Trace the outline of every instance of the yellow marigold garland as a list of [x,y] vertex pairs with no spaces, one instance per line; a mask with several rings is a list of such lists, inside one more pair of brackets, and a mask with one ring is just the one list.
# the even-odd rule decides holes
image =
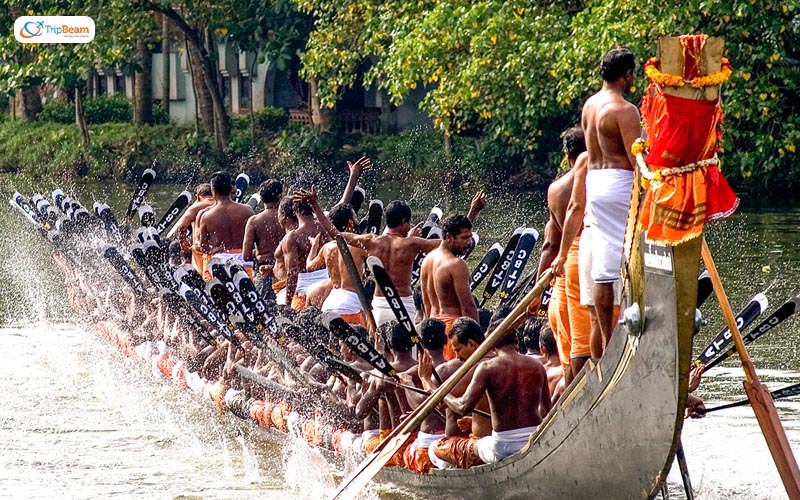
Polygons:
[[688,84],[695,88],[701,88],[709,86],[717,86],[727,81],[730,77],[732,72],[729,60],[726,57],[721,59],[722,66],[720,71],[711,75],[698,77],[690,80],[686,80],[681,76],[662,72],[656,67],[660,63],[660,59],[656,57],[651,57],[644,66],[645,75],[652,81],[662,86],[681,87]]

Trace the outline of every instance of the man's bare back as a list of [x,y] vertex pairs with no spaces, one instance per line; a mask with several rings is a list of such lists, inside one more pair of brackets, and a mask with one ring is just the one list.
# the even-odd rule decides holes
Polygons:
[[278,212],[277,208],[267,208],[261,213],[249,219],[245,228],[243,248],[243,259],[247,262],[255,260],[259,264],[274,262],[275,258],[275,251],[280,243],[285,234],[278,220]]
[[[421,252],[430,252],[438,246],[439,240],[429,240],[416,236],[403,236],[399,234],[388,233],[383,235],[356,235],[346,234],[345,238],[364,249],[369,255],[378,257],[384,265],[392,281],[401,297],[411,296],[413,292],[411,284],[413,263],[417,255]],[[383,296],[383,290],[378,286],[375,292],[376,296]]]
[[638,110],[634,105],[623,98],[623,94],[604,85],[603,89],[589,98],[583,106],[582,117],[582,127],[585,133],[587,149],[589,154],[588,170],[615,168],[633,170],[636,161],[630,151],[630,147],[636,139],[640,137],[640,118]]
[[248,220],[253,214],[253,210],[247,205],[234,202],[225,196],[217,199],[217,204],[203,212],[199,217],[198,223],[200,236],[200,248],[204,253],[213,254],[224,252],[230,252],[241,249],[243,244],[245,228]]

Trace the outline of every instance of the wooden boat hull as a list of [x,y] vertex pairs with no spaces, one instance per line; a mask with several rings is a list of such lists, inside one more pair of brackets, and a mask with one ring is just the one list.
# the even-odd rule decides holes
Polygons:
[[628,297],[647,299],[643,308],[644,328],[640,335],[630,334],[623,326],[618,326],[600,363],[582,371],[521,452],[498,463],[464,470],[435,470],[422,476],[401,468],[385,468],[377,478],[399,488],[424,493],[426,498],[475,498],[500,499],[607,499],[611,500],[653,498],[672,463],[681,431],[690,363],[696,301],[700,238],[680,246],[669,248],[643,243],[640,258],[639,279],[631,276],[631,284],[642,283],[643,290],[629,290]]

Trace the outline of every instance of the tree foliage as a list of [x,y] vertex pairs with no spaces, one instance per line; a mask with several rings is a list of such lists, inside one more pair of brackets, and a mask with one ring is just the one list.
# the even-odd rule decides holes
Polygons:
[[[510,154],[536,164],[559,157],[545,152],[558,151],[557,140],[564,127],[577,123],[582,102],[601,85],[597,69],[602,53],[620,44],[630,47],[642,63],[655,52],[659,36],[698,33],[726,38],[726,51],[735,72],[723,89],[723,102],[726,112],[725,173],[746,183],[757,172],[762,182],[774,182],[788,177],[800,135],[799,90],[800,80],[800,9],[797,0],[775,4],[758,0],[683,0],[675,3],[642,3],[629,0],[589,0],[585,2],[554,2],[526,0],[456,0],[407,2],[398,0],[295,0],[300,8],[315,15],[315,27],[303,58],[306,76],[320,79],[319,93],[325,104],[332,105],[344,89],[354,83],[357,69],[369,58],[372,63],[364,78],[365,85],[378,84],[398,104],[421,84],[428,91],[421,105],[441,131],[450,134],[479,131],[487,138],[503,143]],[[647,83],[641,73],[636,87],[643,88]],[[641,95],[634,94],[631,99],[637,103]]]

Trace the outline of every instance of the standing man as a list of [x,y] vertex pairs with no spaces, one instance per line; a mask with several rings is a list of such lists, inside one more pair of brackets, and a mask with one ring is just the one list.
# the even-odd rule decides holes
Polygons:
[[267,272],[275,263],[275,251],[285,233],[279,219],[278,206],[282,197],[283,187],[281,181],[274,179],[269,179],[260,185],[259,194],[265,207],[264,211],[248,220],[246,225],[243,246],[243,258],[245,262],[252,262],[255,273],[255,285],[263,298],[275,300],[275,294],[272,289],[272,272],[261,273],[261,265]]
[[640,117],[637,107],[625,100],[624,96],[633,86],[636,65],[633,53],[627,48],[618,47],[609,51],[603,56],[600,71],[603,82],[601,90],[589,98],[583,106],[581,121],[587,143],[588,161],[586,184],[586,206],[585,229],[581,243],[581,254],[590,252],[592,288],[592,296],[582,301],[588,305],[594,304],[597,317],[597,329],[593,328],[592,336],[595,340],[599,333],[602,344],[599,352],[593,350],[592,356],[596,358],[604,351],[613,331],[613,316],[614,304],[619,301],[615,288],[619,281],[622,262],[622,248],[631,194],[635,161],[630,149],[634,141],[641,136]]
[[[439,246],[427,255],[421,266],[421,284],[425,313],[427,317],[439,319],[447,325],[446,332],[450,331],[453,323],[457,318],[465,316],[478,322],[478,311],[469,286],[470,273],[466,261],[460,258],[472,245],[472,222],[462,214],[445,218],[442,225],[443,237]],[[452,360],[455,355],[453,351],[445,348],[445,357]]]
[[307,272],[306,261],[311,248],[311,240],[318,235],[322,235],[321,244],[330,241],[330,237],[324,231],[322,227],[314,218],[312,206],[304,201],[293,201],[293,208],[299,222],[298,228],[287,233],[280,244],[284,249],[284,257],[287,281],[286,290],[286,302],[295,310],[300,311],[305,307],[307,290],[313,285],[329,278],[327,270],[323,268],[313,272]]
[[199,242],[199,232],[197,229],[197,219],[200,212],[216,203],[212,193],[211,185],[206,182],[197,186],[195,190],[195,201],[186,211],[175,226],[176,238],[180,245],[183,252],[191,253],[192,257],[192,265],[198,272],[202,273],[202,254],[192,246]]
[[[217,172],[211,176],[212,193],[216,203],[198,216],[198,226],[199,240],[195,247],[203,254],[203,276],[206,281],[211,280],[211,273],[206,267],[212,256],[217,255],[227,260],[231,258],[237,259],[244,265],[241,254],[247,220],[254,214],[249,205],[237,203],[231,199],[230,195],[234,185],[231,176],[224,172]],[[247,265],[248,272],[252,274],[252,269]]]

